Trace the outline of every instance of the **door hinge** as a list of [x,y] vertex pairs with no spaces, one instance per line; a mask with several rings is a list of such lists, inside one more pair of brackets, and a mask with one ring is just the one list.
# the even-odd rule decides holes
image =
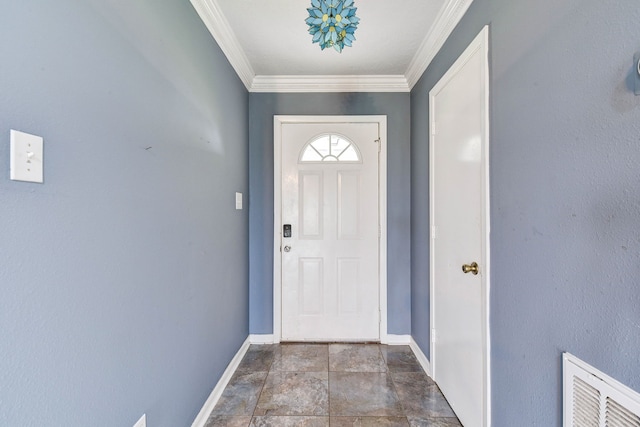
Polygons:
[[431,342],[434,343],[436,342],[436,330],[435,328],[431,330]]
[[381,151],[381,138],[379,138],[374,141],[375,143],[376,141],[378,148],[378,153],[382,152]]

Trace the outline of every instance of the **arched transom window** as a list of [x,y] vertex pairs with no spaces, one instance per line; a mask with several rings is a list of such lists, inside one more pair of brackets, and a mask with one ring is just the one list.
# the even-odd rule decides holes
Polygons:
[[299,159],[301,163],[312,162],[341,162],[358,163],[362,162],[360,153],[356,145],[344,136],[337,134],[324,134],[313,139],[303,147]]

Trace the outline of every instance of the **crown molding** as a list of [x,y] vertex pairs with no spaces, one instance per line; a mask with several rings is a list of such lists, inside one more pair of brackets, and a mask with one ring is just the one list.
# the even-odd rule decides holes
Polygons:
[[431,31],[427,35],[412,60],[405,75],[410,89],[412,89],[426,70],[456,26],[460,21],[474,0],[447,0],[440,10]]
[[249,92],[307,93],[314,92],[409,92],[413,88],[466,12],[473,0],[447,0],[438,13],[434,24],[414,56],[404,76],[399,75],[303,76],[256,76],[251,64],[234,33],[215,0],[189,0]]
[[220,47],[246,88],[250,91],[255,75],[253,69],[236,36],[215,0],[191,0],[191,3],[206,26]]
[[409,92],[410,88],[405,77],[401,75],[354,75],[346,76],[336,75],[332,76],[318,75],[308,75],[306,76],[256,76],[250,89],[251,92],[309,93],[312,92]]

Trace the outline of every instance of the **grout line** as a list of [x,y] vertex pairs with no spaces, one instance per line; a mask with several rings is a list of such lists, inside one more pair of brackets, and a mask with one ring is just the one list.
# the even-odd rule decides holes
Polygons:
[[[274,356],[272,361],[267,371],[267,375],[266,375],[263,383],[257,398],[255,408],[254,406],[254,411],[252,412],[250,421],[249,426],[250,426],[253,419],[256,415],[255,414],[263,392],[267,381],[271,372],[271,369],[275,360],[275,350],[274,352]],[[279,348],[279,343],[278,346]]]
[[330,350],[330,344],[327,344],[327,414],[329,422],[329,427],[331,426],[331,396],[330,389],[331,391],[330,368],[330,357],[331,359]]
[[331,344],[327,344],[327,416],[329,419],[329,427],[331,427]]
[[399,403],[402,409],[403,416],[407,420],[407,424],[409,424],[409,422],[406,409],[401,398],[400,397],[388,363],[388,359],[389,355],[387,352],[387,357],[386,359],[383,357],[387,371],[388,378],[389,378]]

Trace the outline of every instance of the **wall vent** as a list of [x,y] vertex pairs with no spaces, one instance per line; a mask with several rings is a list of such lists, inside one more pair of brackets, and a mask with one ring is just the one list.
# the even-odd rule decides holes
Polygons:
[[564,427],[640,427],[640,394],[627,387],[572,355],[565,352],[563,356],[564,420]]

